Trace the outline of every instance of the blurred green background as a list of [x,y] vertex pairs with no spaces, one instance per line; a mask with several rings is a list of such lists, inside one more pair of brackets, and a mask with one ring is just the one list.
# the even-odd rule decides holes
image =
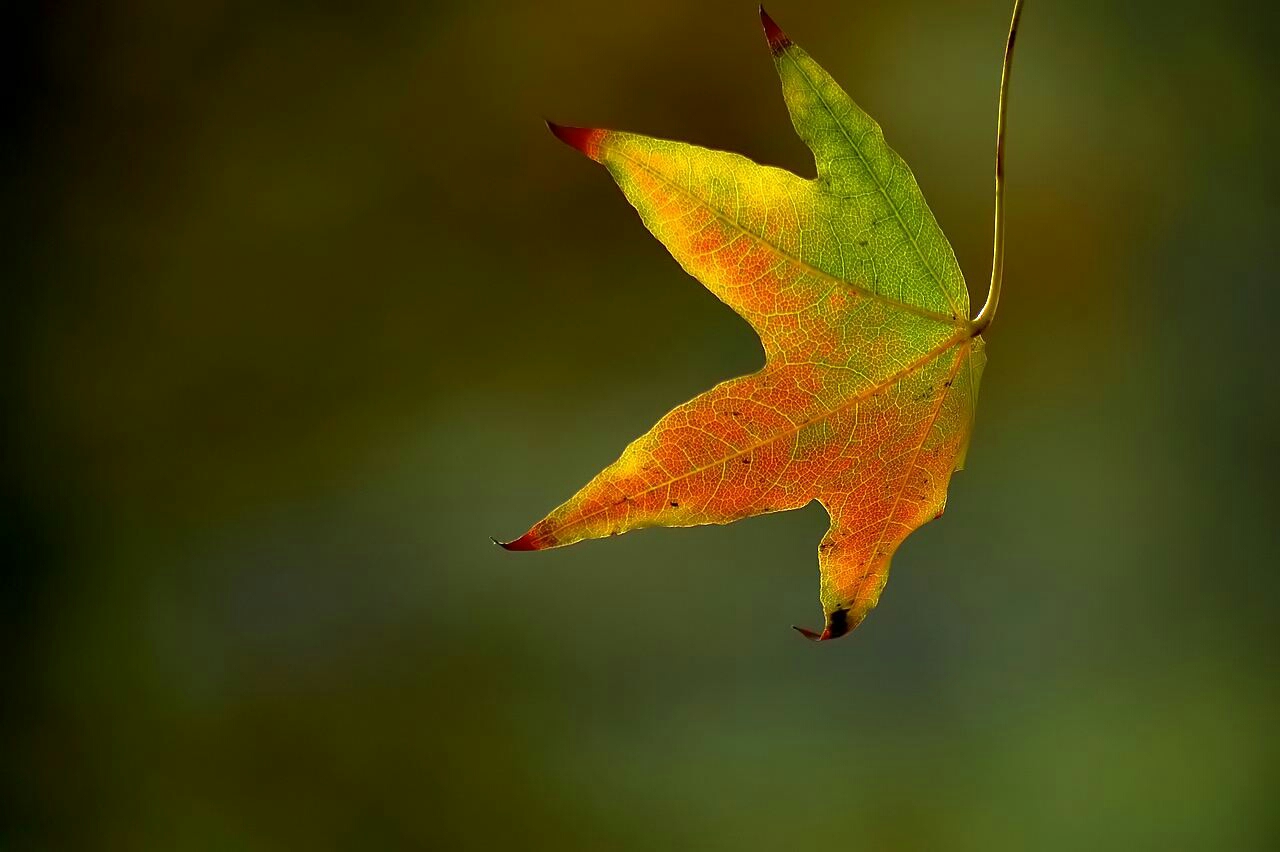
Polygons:
[[[627,128],[733,150],[810,175],[808,154],[790,130],[752,3],[373,3],[122,2],[21,5],[5,26],[5,539],[9,556],[0,608],[4,671],[1,849],[379,849],[1268,849],[1280,844],[1276,441],[1280,426],[1272,324],[1278,311],[1277,56],[1264,2],[1028,2],[1009,112],[1009,265],[967,471],[954,478],[948,514],[904,545],[880,607],[850,639],[815,648],[788,628],[819,623],[815,548],[826,521],[819,507],[718,528],[652,531],[545,554],[504,554],[487,537],[512,537],[573,491],[672,405],[761,361],[749,328],[676,267],[600,169],[549,137],[541,119]],[[1008,0],[775,0],[769,11],[878,119],[916,174],[981,302],[989,266],[991,147]]]

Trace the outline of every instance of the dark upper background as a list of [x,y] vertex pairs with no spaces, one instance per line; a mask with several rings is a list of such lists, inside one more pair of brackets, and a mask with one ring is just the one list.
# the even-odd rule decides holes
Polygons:
[[[1263,2],[1029,2],[1009,115],[1009,264],[967,472],[954,478],[948,515],[903,546],[881,606],[852,638],[815,649],[787,628],[819,620],[814,549],[825,522],[818,507],[720,528],[647,532],[546,554],[503,554],[487,536],[513,536],[585,481],[674,403],[761,360],[748,328],[678,268],[641,226],[605,173],[548,136],[541,117],[675,136],[810,173],[810,160],[788,124],[752,4],[744,2],[378,4],[129,1],[10,9],[4,29],[6,481],[2,523],[10,562],[0,599],[5,676],[1,846],[7,849],[868,849],[1267,849],[1280,840],[1275,459],[1280,416],[1271,332],[1277,311],[1276,56]],[[879,121],[916,173],[981,302],[987,279],[993,111],[1009,2],[776,0],[769,10]]]

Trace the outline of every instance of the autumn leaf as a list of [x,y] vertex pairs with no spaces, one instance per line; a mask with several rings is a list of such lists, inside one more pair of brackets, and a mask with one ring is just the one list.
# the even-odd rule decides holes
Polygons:
[[988,306],[971,321],[967,287],[953,252],[905,162],[888,146],[880,128],[807,53],[793,43],[761,8],[761,20],[795,130],[815,155],[817,178],[808,180],[735,154],[620,131],[550,126],[554,135],[606,167],[645,224],[687,271],[750,324],[764,345],[765,365],[759,372],[724,382],[668,413],[580,491],[504,548],[521,551],[548,549],[646,527],[718,524],[821,502],[831,524],[818,549],[824,629],[800,632],[819,641],[842,636],[859,625],[881,596],[894,553],[909,533],[943,513],[950,474],[963,466],[985,357],[982,335],[996,307],[1003,250],[1002,187],[1003,116],[1019,0],[1007,44],[998,129],[996,257]]

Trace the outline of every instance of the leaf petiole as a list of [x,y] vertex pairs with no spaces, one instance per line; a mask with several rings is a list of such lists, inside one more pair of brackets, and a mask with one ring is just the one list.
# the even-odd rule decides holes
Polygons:
[[1004,57],[999,97],[996,152],[995,187],[994,239],[991,284],[986,302],[979,313],[970,324],[971,336],[977,337],[990,326],[998,305],[1003,277],[1005,238],[1004,205],[1004,160],[1006,117],[1010,77],[1016,37],[1024,0],[1015,1]]

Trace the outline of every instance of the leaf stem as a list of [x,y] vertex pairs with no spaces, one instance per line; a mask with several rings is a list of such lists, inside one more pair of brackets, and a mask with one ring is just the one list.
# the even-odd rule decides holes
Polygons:
[[995,185],[994,239],[991,284],[986,302],[979,313],[970,324],[971,335],[976,337],[989,327],[995,314],[1001,291],[1004,263],[1005,238],[1004,205],[1004,160],[1006,117],[1009,87],[1015,42],[1024,0],[1015,1],[1004,57],[999,97],[996,150]]

